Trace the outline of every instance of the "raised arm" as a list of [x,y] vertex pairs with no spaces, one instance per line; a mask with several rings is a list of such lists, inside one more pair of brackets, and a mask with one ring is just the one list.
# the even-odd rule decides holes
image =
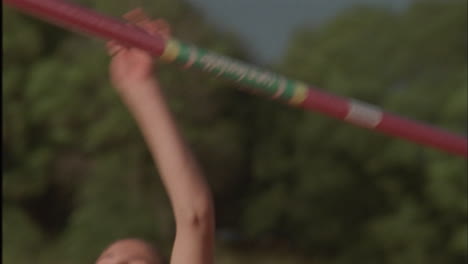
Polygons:
[[[153,58],[143,51],[131,48],[125,48],[114,43],[109,43],[109,50],[113,56],[110,67],[111,79],[122,99],[134,117],[142,133],[157,166],[164,185],[167,191],[174,211],[176,224],[176,235],[170,264],[213,264],[214,230],[214,210],[210,190],[196,161],[184,142],[176,126],[158,82],[153,76]],[[160,22],[152,22],[148,20],[139,21],[140,26],[151,32],[158,31],[161,26]]]

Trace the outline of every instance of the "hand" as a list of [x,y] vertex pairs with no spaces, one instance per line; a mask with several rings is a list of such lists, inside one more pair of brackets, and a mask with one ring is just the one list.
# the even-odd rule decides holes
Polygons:
[[[114,41],[107,42],[107,48],[109,53],[112,57],[110,64],[110,77],[113,84],[121,94],[125,95],[138,87],[142,84],[154,79],[153,75],[154,65],[154,59],[148,52],[132,47],[126,47]],[[170,33],[168,24],[163,19],[151,20],[145,15],[141,9],[136,9],[124,15],[124,18],[131,24],[144,30],[152,35],[160,34],[165,39],[169,38]]]

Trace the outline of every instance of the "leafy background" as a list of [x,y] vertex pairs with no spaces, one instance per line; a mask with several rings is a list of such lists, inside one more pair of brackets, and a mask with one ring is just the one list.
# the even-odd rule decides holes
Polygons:
[[[327,118],[239,92],[235,86],[196,72],[186,72],[173,65],[160,65],[158,72],[179,125],[205,170],[216,199],[218,234],[216,263],[270,263],[275,264],[308,263],[326,264],[359,263],[417,264],[466,263],[468,256],[467,228],[468,212],[466,160],[399,140],[389,138]],[[174,229],[170,206],[146,147],[134,122],[111,88],[107,71],[108,58],[103,47],[103,42],[82,37],[20,14],[4,5],[3,14],[3,125],[2,129],[3,171],[3,262],[12,264],[37,263],[59,264],[91,263],[103,248],[113,240],[127,236],[144,238],[154,242],[169,256]],[[329,23],[317,29],[298,28],[281,62],[268,68],[325,88],[330,92],[370,102],[390,111],[437,125],[461,134],[467,135],[467,1],[415,1],[406,12],[397,14],[388,10],[362,6],[347,10]],[[217,30],[205,21],[202,15],[182,0],[160,0],[144,6],[148,13],[168,19],[178,39],[233,57],[255,63],[235,35]],[[80,0],[82,4],[108,14],[117,16],[134,7],[122,1],[100,1]]]

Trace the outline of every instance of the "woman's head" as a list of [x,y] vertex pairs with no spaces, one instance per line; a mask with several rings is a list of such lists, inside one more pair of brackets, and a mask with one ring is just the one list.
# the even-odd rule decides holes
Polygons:
[[138,239],[123,239],[115,242],[105,249],[98,259],[97,258],[96,264],[118,264],[122,263],[129,264],[162,264],[162,260],[160,255],[157,250],[148,243],[142,240]]

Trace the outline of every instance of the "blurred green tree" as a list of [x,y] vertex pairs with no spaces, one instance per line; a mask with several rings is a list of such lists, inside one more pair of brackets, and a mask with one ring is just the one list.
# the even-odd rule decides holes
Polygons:
[[[158,72],[181,128],[204,167],[215,192],[218,226],[244,245],[235,253],[274,251],[313,256],[314,263],[329,264],[354,263],[463,263],[467,258],[467,166],[464,160],[299,110],[242,94],[226,83],[192,72],[182,72],[174,66],[163,66]],[[9,263],[89,263],[107,243],[119,237],[139,236],[156,242],[168,253],[173,229],[170,208],[150,157],[134,123],[109,85],[107,74],[107,58],[102,42],[92,41],[22,15],[6,7],[3,11],[4,20],[3,75],[3,194],[4,262]],[[287,75],[325,88],[334,93],[370,102],[391,111],[429,122],[456,132],[467,133],[467,30],[465,1],[418,1],[405,13],[399,15],[386,10],[362,7],[347,11],[331,23],[314,31],[306,29],[299,30],[278,70]],[[216,32],[188,5],[180,1],[162,0],[155,2],[144,2],[147,13],[167,19],[173,27],[174,35],[183,40],[239,59],[248,59],[235,37]],[[135,7],[121,1],[99,1],[81,0],[89,7],[117,16]],[[258,258],[240,258],[241,263],[262,263]],[[228,260],[220,259],[219,263],[233,263]]]
[[[246,211],[243,215],[243,231],[252,239],[267,238],[295,248],[300,247],[320,263],[461,263],[467,259],[467,174],[466,160],[439,153],[407,142],[389,138],[312,114],[264,103],[257,114],[259,141],[254,150],[253,175]],[[428,122],[467,135],[467,47],[466,1],[439,2],[422,1],[414,3],[405,14],[396,14],[389,11],[363,7],[347,11],[330,24],[314,31],[303,29],[296,34],[279,69],[289,76],[315,84],[333,93],[373,103],[393,112]]]

